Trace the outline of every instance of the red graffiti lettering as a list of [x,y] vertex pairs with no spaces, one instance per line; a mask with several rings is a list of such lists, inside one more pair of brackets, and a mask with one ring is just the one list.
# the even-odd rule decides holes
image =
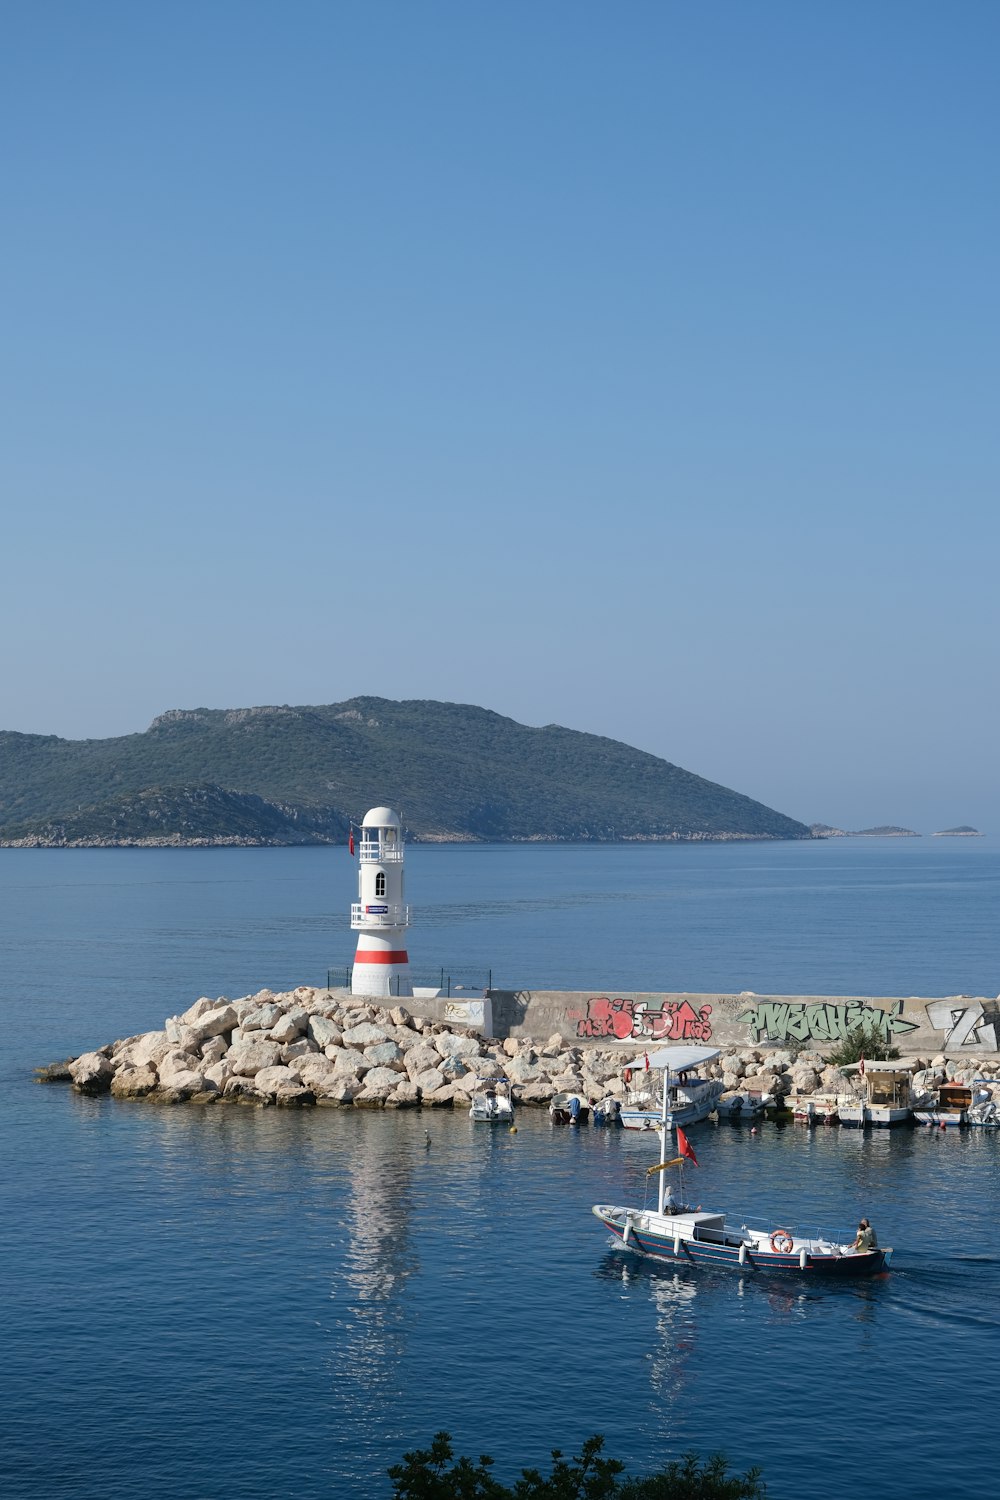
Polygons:
[[566,1017],[577,1022],[576,1035],[582,1039],[598,1039],[613,1038],[619,1040],[644,1037],[667,1042],[689,1041],[709,1042],[712,1038],[711,1005],[705,1005],[696,1010],[687,1000],[664,1002],[659,1011],[650,1011],[645,1002],[602,996],[589,999],[585,1017],[576,1010]]

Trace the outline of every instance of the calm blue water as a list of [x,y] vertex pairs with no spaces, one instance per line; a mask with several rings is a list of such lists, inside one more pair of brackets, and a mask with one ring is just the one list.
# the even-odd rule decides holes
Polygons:
[[[724,1449],[736,1465],[762,1464],[774,1497],[813,1488],[915,1497],[993,1493],[1000,1451],[989,1395],[1000,1317],[1000,1259],[995,1248],[1000,1140],[987,1133],[878,1133],[698,1127],[698,1201],[821,1227],[850,1226],[864,1210],[897,1253],[893,1274],[868,1285],[814,1290],[727,1275],[652,1269],[608,1247],[589,1204],[640,1197],[651,1144],[629,1133],[552,1131],[546,1116],[523,1110],[514,1136],[447,1115],[164,1109],[83,1098],[28,1081],[35,1063],[155,1026],[196,997],[323,981],[328,967],[349,958],[354,866],[343,850],[233,851],[0,851],[0,1135],[3,1145],[0,1263],[3,1279],[0,1482],[10,1497],[125,1496],[153,1486],[162,1498],[387,1495],[386,1466],[444,1426],[462,1451],[494,1453],[501,1478],[602,1430],[613,1452],[641,1471],[687,1448]],[[994,839],[776,845],[413,849],[407,854],[413,963],[503,985],[884,994],[996,993],[1000,988],[1000,845]]]

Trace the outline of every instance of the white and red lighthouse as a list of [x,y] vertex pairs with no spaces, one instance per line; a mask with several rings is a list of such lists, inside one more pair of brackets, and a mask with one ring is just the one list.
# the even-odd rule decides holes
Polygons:
[[359,932],[350,988],[353,995],[366,996],[412,995],[405,935],[409,922],[409,908],[405,905],[402,826],[399,814],[386,807],[376,807],[367,813],[363,821],[359,846],[359,871],[358,900],[351,908],[351,927]]

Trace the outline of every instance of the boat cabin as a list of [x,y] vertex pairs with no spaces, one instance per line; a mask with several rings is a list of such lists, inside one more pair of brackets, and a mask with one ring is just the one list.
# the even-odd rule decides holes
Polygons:
[[951,1083],[941,1085],[937,1090],[939,1110],[951,1113],[968,1110],[972,1103],[972,1090],[970,1086]]
[[866,1072],[867,1100],[869,1105],[874,1107],[909,1110],[911,1101],[911,1074],[906,1070],[879,1070]]

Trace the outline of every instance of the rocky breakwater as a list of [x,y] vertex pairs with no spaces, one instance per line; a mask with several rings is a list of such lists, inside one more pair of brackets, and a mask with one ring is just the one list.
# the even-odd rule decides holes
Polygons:
[[[234,1000],[201,998],[180,1016],[167,1018],[163,1029],[120,1040],[37,1072],[41,1082],[69,1080],[80,1093],[171,1104],[228,1102],[260,1105],[383,1108],[468,1106],[472,1094],[486,1079],[504,1077],[512,1084],[519,1104],[546,1106],[556,1093],[575,1093],[588,1100],[625,1096],[623,1069],[635,1059],[640,1042],[573,1045],[556,1035],[545,1042],[526,1038],[486,1039],[474,1031],[413,1016],[405,1007],[362,1002],[349,993],[302,987],[287,993],[260,992]],[[856,1069],[832,1066],[820,1052],[751,1047],[725,1051],[705,1072],[724,1083],[723,1101],[739,1093],[771,1096],[779,1108],[811,1096],[838,1097],[864,1090]],[[917,1096],[945,1081],[983,1081],[1000,1107],[1000,1060],[995,1057],[948,1059],[942,1055],[929,1060],[914,1058],[887,1065],[910,1068]]]
[[173,1104],[181,1102],[376,1108],[465,1107],[482,1080],[504,1076],[515,1086],[519,1103],[546,1105],[556,1092],[574,1091],[592,1098],[623,1094],[623,1050],[572,1047],[555,1036],[545,1045],[525,1039],[489,1040],[469,1030],[414,1017],[401,1005],[388,1007],[305,987],[286,993],[262,992],[235,1000],[201,998],[180,1016],[168,1018],[163,1029],[115,1042],[39,1072],[40,1081],[70,1080],[80,1093]]

